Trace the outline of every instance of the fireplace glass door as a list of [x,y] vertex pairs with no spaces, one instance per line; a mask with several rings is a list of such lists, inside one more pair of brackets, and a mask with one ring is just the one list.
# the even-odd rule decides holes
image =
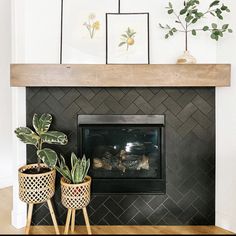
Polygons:
[[127,194],[138,193],[138,194],[165,193],[166,188],[165,175],[165,152],[164,137],[165,117],[161,115],[78,115],[78,147],[80,156],[84,154],[90,159],[91,165],[89,174],[92,178],[92,193],[123,193]]
[[136,126],[130,125],[92,125],[83,127],[83,149],[85,154],[91,161],[91,171],[94,178],[160,178],[161,162],[160,158],[161,150],[161,137],[161,127],[154,127],[143,125]]

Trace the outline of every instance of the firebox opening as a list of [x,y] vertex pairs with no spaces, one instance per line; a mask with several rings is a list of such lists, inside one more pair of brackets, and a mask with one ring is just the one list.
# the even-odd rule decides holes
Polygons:
[[[164,148],[164,116],[147,116],[143,115],[139,116],[117,115],[99,115],[88,116],[80,115],[78,118],[79,146],[80,154],[85,154],[87,158],[90,158],[91,162],[90,174],[93,179],[93,190],[97,193],[127,193],[146,193],[155,192],[164,193],[165,189],[165,171]],[[134,182],[138,185],[133,186]],[[105,184],[109,185],[104,187]]]

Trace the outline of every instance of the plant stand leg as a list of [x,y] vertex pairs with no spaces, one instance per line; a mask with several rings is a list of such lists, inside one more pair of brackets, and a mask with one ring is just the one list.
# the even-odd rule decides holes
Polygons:
[[68,209],[67,217],[66,222],[64,234],[68,234],[70,223],[71,216],[72,210],[72,209]]
[[72,209],[71,223],[71,231],[74,232],[75,228],[75,217],[76,209]]
[[87,211],[85,206],[83,209],[83,213],[85,221],[88,234],[91,235],[92,233],[91,234],[91,229],[88,216]]
[[33,207],[34,204],[32,203],[30,203],[28,208],[27,221],[25,230],[25,234],[29,234],[31,222],[32,217]]
[[51,216],[54,226],[56,234],[60,235],[58,234],[60,234],[57,222],[54,211],[52,206],[51,199],[50,199],[48,200],[47,201],[47,202]]

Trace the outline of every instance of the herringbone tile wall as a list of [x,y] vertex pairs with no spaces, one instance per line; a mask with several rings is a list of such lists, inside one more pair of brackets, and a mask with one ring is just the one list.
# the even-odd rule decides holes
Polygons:
[[[77,114],[165,114],[167,123],[166,127],[167,191],[166,195],[133,195],[93,196],[88,209],[91,224],[102,225],[118,225],[122,224],[135,225],[214,225],[215,221],[215,124],[215,90],[210,88],[113,88],[27,88],[27,123],[30,127],[33,113],[43,113],[48,112],[52,114],[54,118],[52,129],[62,130],[69,135],[69,144],[64,147],[55,146],[54,149],[68,157],[71,151],[77,152]],[[47,225],[52,224],[46,204],[36,206],[33,216],[33,224]],[[60,203],[59,175],[57,181],[57,190],[54,198],[54,202],[59,224],[65,224],[66,211]],[[35,162],[35,151],[33,147],[27,147],[28,162]],[[77,217],[77,223],[83,223],[82,217]]]

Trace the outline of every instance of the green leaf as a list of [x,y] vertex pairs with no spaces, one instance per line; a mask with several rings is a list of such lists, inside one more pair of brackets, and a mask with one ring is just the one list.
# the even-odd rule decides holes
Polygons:
[[198,13],[197,14],[198,18],[200,18],[204,16],[204,14],[200,12]]
[[129,37],[125,34],[120,35],[125,38],[127,38]]
[[74,182],[76,184],[78,184],[82,182],[83,181],[82,176],[83,176],[82,171],[83,168],[81,164],[77,164],[75,169]]
[[163,29],[164,29],[164,26],[163,25],[159,23],[159,27]]
[[67,180],[68,180],[71,184],[72,180],[70,173],[69,174],[67,169],[62,169],[56,166],[55,165],[56,170]]
[[77,156],[76,157],[75,153],[72,152],[71,157],[71,167],[73,168],[78,161]]
[[233,30],[232,29],[228,29],[229,34],[230,33],[233,33]]
[[208,26],[204,26],[203,29],[203,31],[205,31],[209,30],[209,27]]
[[73,183],[76,183],[76,179],[75,175],[77,175],[75,173],[76,169],[79,164],[77,161],[76,163],[73,167],[71,171],[71,178]]
[[87,163],[85,155],[83,155],[83,157],[81,161],[82,169],[82,178],[83,180],[86,174],[86,167]]
[[172,28],[172,32],[177,32],[177,29],[176,28]]
[[33,123],[32,121],[33,125],[33,126],[36,132],[40,135],[39,128],[40,124],[39,123],[39,118],[38,114],[34,114],[33,117]]
[[66,145],[68,142],[67,135],[62,132],[56,131],[49,131],[46,133],[41,134],[41,138],[44,144],[45,143],[51,144]]
[[196,34],[196,30],[192,30],[192,35],[196,36],[197,32]]
[[169,36],[167,33],[165,36],[165,38],[166,40]]
[[173,6],[171,2],[169,2],[169,8],[173,8]]
[[40,134],[44,133],[48,131],[52,122],[52,118],[51,114],[42,114],[40,118],[39,119],[37,114],[35,114],[33,120],[33,124],[35,129],[38,134]]
[[60,167],[63,168],[66,166],[65,158],[60,154],[60,159],[57,160],[61,160],[60,163]]
[[173,9],[169,9],[171,10],[168,10],[168,14],[172,14],[173,13]]
[[219,4],[220,1],[218,0],[213,1],[210,5],[210,8]]
[[132,32],[130,35],[130,38],[136,34],[136,32]]
[[90,159],[88,159],[87,162],[86,174],[84,175],[86,176],[89,170],[90,166]]
[[131,30],[128,26],[127,32],[128,36],[131,32]]
[[120,47],[125,44],[126,44],[126,42],[122,42],[117,46]]
[[184,15],[187,11],[187,9],[185,8],[180,11],[180,15]]
[[189,23],[189,22],[194,18],[190,15],[186,17],[185,20],[185,21]]
[[228,7],[223,4],[221,8],[222,12],[223,11],[227,10]]
[[217,28],[217,24],[213,23],[212,24],[212,28],[215,29]]
[[47,148],[43,148],[45,149],[39,150],[38,149],[37,154],[40,159],[50,168],[56,167],[55,166],[57,162],[58,156],[57,158],[57,154],[54,150]]
[[218,41],[219,37],[216,32],[215,32],[211,34],[211,38],[217,41]]
[[193,24],[197,22],[199,20],[196,18],[195,17],[192,21]]
[[36,146],[37,145],[39,140],[40,140],[40,137],[34,132],[29,128],[27,127],[20,127],[15,130],[16,135],[23,143]]
[[219,14],[217,14],[217,17],[221,20],[223,20],[223,16]]
[[222,29],[226,30],[227,28],[228,30],[229,24],[224,24],[222,27]]

